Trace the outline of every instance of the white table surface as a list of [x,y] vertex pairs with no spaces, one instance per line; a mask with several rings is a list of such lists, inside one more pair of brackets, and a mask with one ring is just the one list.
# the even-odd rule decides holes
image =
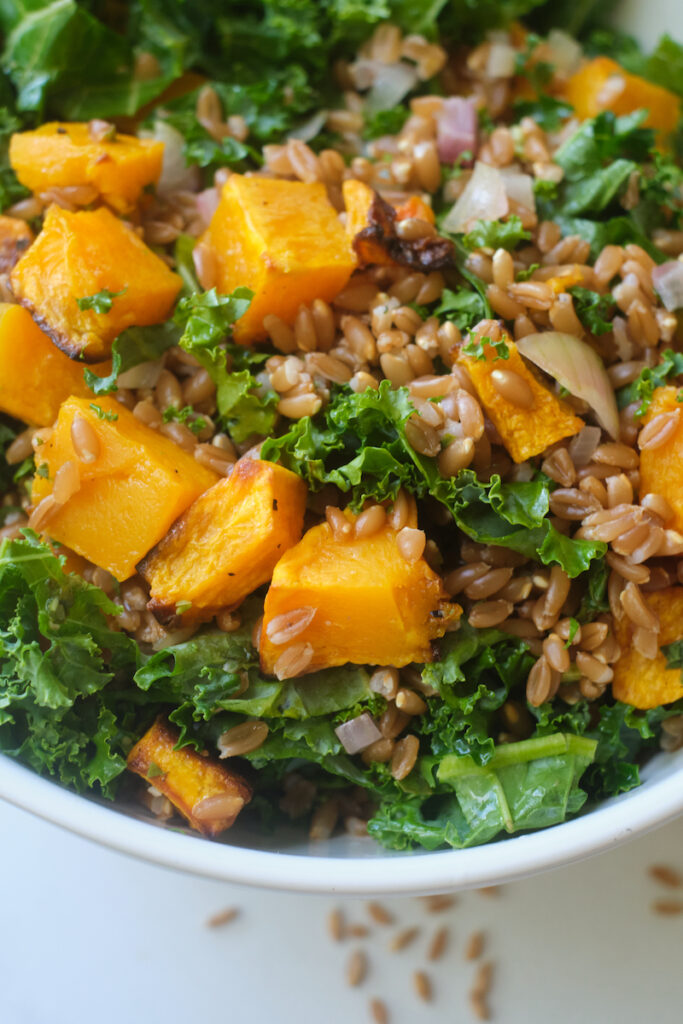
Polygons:
[[[508,1024],[644,1024],[679,1024],[683,1017],[683,915],[665,918],[652,913],[652,902],[683,895],[656,884],[647,874],[648,865],[663,863],[683,869],[683,820],[600,857],[503,888],[497,897],[465,892],[450,911],[427,915],[421,902],[413,899],[383,900],[397,920],[394,929],[373,925],[370,938],[334,944],[327,934],[326,918],[332,906],[342,906],[350,922],[370,923],[363,901],[261,892],[183,875],[142,863],[83,840],[0,801],[0,1024],[176,1024],[205,1021],[258,1024],[346,1024],[369,1021],[368,998],[383,997],[391,1011],[391,1024],[466,1024],[473,1019],[467,998],[474,967],[463,958],[467,938],[475,928],[487,931],[487,955],[497,964],[490,1002],[493,1020]],[[362,987],[350,990],[345,983],[345,963],[352,949],[361,946],[367,950],[370,971]],[[448,924],[453,940],[440,963],[424,965],[427,941],[440,924]],[[420,923],[423,932],[412,948],[391,954],[386,947],[397,928]],[[425,966],[434,984],[434,1002],[425,1006],[412,991],[412,970]],[[239,917],[221,928],[207,928],[206,918],[231,905],[240,909]]]

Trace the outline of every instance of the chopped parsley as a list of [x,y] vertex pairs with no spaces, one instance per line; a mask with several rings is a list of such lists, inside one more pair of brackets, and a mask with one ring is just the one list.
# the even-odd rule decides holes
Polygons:
[[100,420],[103,420],[109,422],[116,422],[118,419],[118,414],[112,411],[102,409],[102,407],[95,403],[90,403],[90,407]]
[[92,295],[76,299],[79,309],[83,311],[92,310],[98,314],[105,314],[110,312],[114,299],[125,294],[128,288],[125,288],[118,292],[112,292],[105,288],[98,292]]
[[500,359],[507,360],[509,357],[509,347],[503,339],[493,343],[488,336],[478,339],[471,338],[463,347],[463,352],[467,355],[479,361],[483,361],[487,358],[485,350],[486,346],[493,349],[495,353],[492,361],[496,361]]

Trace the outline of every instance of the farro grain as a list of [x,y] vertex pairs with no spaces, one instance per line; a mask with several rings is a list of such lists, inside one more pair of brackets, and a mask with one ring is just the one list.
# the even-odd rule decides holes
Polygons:
[[367,938],[370,933],[369,927],[361,924],[350,924],[348,927],[348,936],[355,938]]
[[404,489],[400,489],[387,516],[388,522],[391,528],[398,532],[406,525],[407,521],[415,515],[415,503],[413,498]]
[[543,282],[531,281],[512,283],[508,288],[508,293],[513,298],[533,310],[549,310],[554,301],[555,296],[550,286]]
[[454,596],[462,591],[474,581],[483,577],[489,573],[491,567],[486,562],[480,561],[475,561],[454,569],[445,576],[443,581],[445,589],[450,596]]
[[631,562],[637,564],[643,563],[655,555],[659,553],[664,537],[664,531],[660,526],[645,524],[647,527],[643,539],[639,541],[638,545],[632,548],[628,554]]
[[657,552],[659,557],[672,556],[683,554],[683,535],[677,531],[672,529],[664,529],[664,537]]
[[619,506],[632,504],[633,500],[633,488],[627,476],[623,474],[611,476],[605,480],[605,486],[607,494],[607,504],[608,508],[613,509]]
[[450,936],[449,929],[445,926],[441,926],[434,934],[427,949],[427,959],[432,962],[440,960],[446,951],[448,946]]
[[431,1002],[433,997],[432,983],[428,975],[423,971],[420,970],[413,973],[413,982],[416,994],[423,1002]]
[[217,625],[221,632],[230,633],[237,631],[242,626],[242,620],[240,615],[227,609],[223,609],[216,614],[215,619]]
[[649,867],[648,873],[653,880],[666,887],[671,888],[679,888],[683,887],[683,874],[678,870],[668,865],[656,864]]
[[424,552],[426,541],[426,536],[424,531],[406,526],[400,529],[397,536],[397,546],[402,557],[407,561],[411,563],[417,562],[422,556]]
[[579,645],[582,641],[583,633],[585,626],[578,624],[578,629],[576,621],[568,617],[560,619],[555,625],[554,632],[566,644],[569,640],[570,636],[573,636],[573,643]]
[[541,705],[549,698],[552,688],[552,671],[550,665],[545,657],[541,657],[536,662],[532,668],[527,679],[526,688],[526,696],[528,701],[532,706],[537,707]]
[[417,293],[415,301],[419,304],[424,305],[428,305],[438,300],[441,296],[445,286],[445,281],[443,275],[438,271],[433,271],[427,275]]
[[[15,438],[5,450],[5,460],[8,465],[17,465],[33,454],[32,437],[35,429],[30,427],[18,434]],[[86,422],[80,417],[75,417],[74,420],[78,419],[82,422]],[[72,427],[72,441],[73,439],[73,425]],[[81,458],[78,452],[76,452],[77,456]]]
[[404,352],[413,375],[418,376],[431,375],[434,371],[434,366],[433,361],[426,351],[413,343],[410,343],[405,346]]
[[576,470],[570,454],[567,448],[561,447],[544,459],[541,467],[543,472],[553,480],[558,483],[564,488],[571,488],[576,479]]
[[337,942],[343,941],[346,936],[346,923],[344,914],[342,910],[338,908],[333,908],[328,915],[327,921],[328,927],[328,931],[332,939]]
[[632,641],[634,649],[647,659],[652,661],[659,653],[659,639],[657,634],[645,629],[638,627],[634,631]]
[[386,1005],[383,1000],[376,998],[370,999],[369,1007],[372,1021],[376,1024],[390,1024],[389,1012]]
[[607,623],[595,621],[590,623],[586,623],[581,626],[580,635],[575,639],[575,643],[579,643],[583,650],[591,652],[597,649],[606,640],[609,628]]
[[394,282],[389,289],[389,295],[399,302],[399,304],[405,304],[414,301],[425,280],[425,275],[418,273],[407,273]]
[[385,906],[375,901],[372,901],[366,904],[366,910],[373,921],[379,925],[386,926],[390,925],[394,923],[394,917]]
[[293,396],[286,396],[280,399],[277,407],[279,412],[284,416],[290,419],[300,419],[307,416],[313,416],[322,408],[322,400],[319,396],[312,392],[308,392]]
[[568,293],[561,293],[555,300],[549,311],[549,317],[551,326],[557,331],[572,334],[578,337],[582,337],[584,333],[584,328],[574,309],[573,297]]
[[420,933],[420,928],[412,926],[401,930],[394,935],[388,945],[389,952],[398,952],[410,946],[416,939]]
[[402,688],[397,691],[395,699],[396,706],[406,714],[413,716],[423,714],[428,710],[427,705],[423,699],[416,693],[410,689]]
[[512,613],[513,607],[512,602],[501,600],[493,600],[491,601],[484,601],[476,604],[471,608],[468,618],[469,623],[475,628],[484,629],[499,625]]
[[514,603],[526,600],[531,593],[533,584],[530,577],[526,576],[520,576],[513,579],[498,591],[497,596],[502,599]]
[[167,423],[162,423],[159,427],[159,432],[171,440],[185,451],[193,453],[198,441],[196,435],[187,427],[181,423],[172,421]]
[[560,637],[555,632],[548,635],[543,642],[543,653],[550,667],[556,671],[563,673],[569,669],[570,663],[569,653]]
[[132,411],[135,416],[145,424],[153,429],[160,427],[163,421],[160,412],[150,399],[145,399],[136,403]]
[[369,537],[382,530],[386,523],[386,512],[383,506],[379,505],[371,505],[362,512],[357,518],[355,522],[354,531],[357,538]]
[[445,477],[455,476],[460,470],[470,465],[473,459],[475,451],[475,444],[471,437],[465,438],[456,438],[447,445],[440,453],[437,458],[437,462],[440,474]]
[[52,491],[52,496],[56,504],[60,506],[64,505],[75,494],[79,491],[81,486],[80,472],[77,461],[72,460],[67,460],[55,472]]
[[665,526],[674,516],[674,511],[665,497],[659,494],[653,493],[648,493],[640,498],[640,505],[649,512],[657,516]]
[[331,798],[324,801],[315,811],[312,817],[309,832],[309,838],[315,841],[328,839],[332,835],[338,819],[339,811],[338,800]]
[[[648,550],[652,545],[649,542],[651,538],[651,531],[658,528],[654,528],[647,522],[642,521],[637,523],[628,530],[620,535],[612,541],[612,547],[619,554],[626,556],[630,556],[632,561],[638,560],[634,557],[637,550],[641,549],[641,545],[646,545]],[[653,548],[653,552],[658,549],[663,533],[660,533]]]
[[275,663],[273,671],[277,678],[281,680],[295,677],[306,671],[314,656],[314,649],[310,643],[300,643],[290,647],[281,654]]
[[394,750],[394,740],[385,737],[372,743],[361,752],[361,758],[365,764],[370,764],[374,762],[383,763],[390,761]]
[[387,352],[380,355],[380,365],[384,376],[388,378],[391,383],[392,387],[397,388],[407,385],[413,379],[415,375],[406,358]]
[[420,454],[434,457],[441,451],[441,440],[437,430],[418,415],[413,415],[405,424],[406,437],[412,448]]
[[491,570],[469,583],[465,589],[465,595],[472,600],[481,600],[489,598],[500,591],[511,579],[513,572],[512,567],[499,567]]
[[306,367],[310,372],[333,382],[341,384],[348,383],[352,376],[352,372],[348,365],[341,360],[332,355],[327,353],[320,352],[311,354],[306,357]]
[[660,901],[655,901],[652,905],[653,912],[661,916],[674,916],[683,914],[683,901],[679,900],[662,900]]
[[525,311],[524,304],[514,299],[501,287],[496,283],[491,283],[486,290],[486,296],[491,306],[495,313],[507,320],[513,320],[524,315]]
[[222,476],[226,477],[230,475],[234,467],[236,459],[230,452],[223,450],[212,444],[204,443],[200,443],[194,449],[193,454],[196,461]]
[[391,667],[382,667],[376,669],[369,678],[369,687],[371,691],[379,694],[389,700],[394,700],[398,689],[399,679],[398,669]]
[[485,946],[485,933],[482,931],[474,931],[469,937],[466,944],[464,956],[467,961],[473,961],[479,959],[483,954]]
[[481,407],[476,399],[465,390],[457,390],[455,398],[458,414],[465,436],[475,441],[480,440],[484,433],[484,419]]
[[631,448],[624,444],[617,442],[607,442],[597,446],[592,456],[593,461],[599,464],[614,466],[629,470],[638,468],[639,458],[637,453]]
[[613,678],[613,673],[612,669],[605,665],[593,655],[585,651],[578,651],[576,655],[576,663],[577,667],[582,674],[592,682],[604,685]]
[[527,382],[518,374],[513,371],[496,369],[491,372],[491,381],[498,394],[508,402],[520,408],[529,409],[533,406],[535,401],[533,393]]
[[525,314],[524,314],[515,318],[514,327],[514,334],[515,340],[519,340],[530,334],[536,333],[537,328],[533,321]]
[[239,756],[259,748],[265,740],[269,731],[267,723],[256,720],[251,720],[232,727],[220,735],[217,742],[220,759]]
[[287,644],[305,630],[312,622],[316,614],[317,609],[313,607],[302,607],[281,614],[274,617],[269,621],[266,627],[266,637],[276,646],[281,646]]
[[638,447],[642,450],[655,450],[668,442],[678,428],[682,410],[676,409],[669,412],[661,413],[654,417],[643,427],[638,435]]
[[240,912],[236,907],[230,907],[218,912],[207,919],[206,926],[210,928],[215,928],[223,926],[230,923],[238,917]]
[[294,327],[295,338],[298,349],[305,352],[311,352],[315,350],[317,346],[317,336],[314,319],[311,311],[308,306],[301,304],[298,309],[295,320]]
[[192,807],[192,816],[200,822],[208,824],[232,817],[244,806],[244,798],[240,795],[223,793],[201,799]]
[[353,375],[349,384],[352,390],[357,393],[363,393],[369,388],[376,390],[379,386],[378,380],[370,374],[363,371],[359,371]]
[[620,594],[619,599],[622,607],[627,616],[635,625],[654,632],[659,632],[659,619],[647,606],[637,585],[630,580],[624,587]]
[[346,977],[348,985],[352,987],[356,987],[362,984],[367,974],[367,959],[365,954],[361,949],[356,949],[351,954],[347,962]]
[[445,893],[438,893],[423,898],[425,908],[428,913],[440,913],[451,909],[457,901],[457,897],[451,894]]
[[214,382],[206,369],[200,367],[197,372],[188,377],[182,386],[182,399],[184,404],[195,406],[199,403],[213,397],[216,392],[216,386]]
[[415,766],[419,749],[419,741],[417,737],[409,734],[397,741],[392,756],[390,764],[390,768],[393,778],[400,781],[408,776]]

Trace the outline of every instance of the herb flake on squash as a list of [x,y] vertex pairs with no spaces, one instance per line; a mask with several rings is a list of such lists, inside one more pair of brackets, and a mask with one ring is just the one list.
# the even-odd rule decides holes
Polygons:
[[[660,650],[654,659],[646,659],[633,645],[633,635],[635,627],[624,613],[615,623],[615,637],[622,651],[621,656],[614,666],[612,693],[617,700],[643,710],[654,708],[671,703],[683,697],[683,682],[680,668],[668,668],[666,655]],[[672,587],[660,591],[644,592],[642,596],[648,609],[658,617],[660,622],[659,644],[660,648],[683,638],[683,587]]]
[[[107,209],[72,212],[53,206],[48,210],[41,233],[12,271],[10,281],[15,296],[31,313],[38,324],[69,356],[93,362],[109,357],[114,339],[128,327],[153,325],[167,320],[183,282],[132,230]],[[78,301],[105,291],[115,296],[109,311],[99,313],[93,308],[80,309]]]

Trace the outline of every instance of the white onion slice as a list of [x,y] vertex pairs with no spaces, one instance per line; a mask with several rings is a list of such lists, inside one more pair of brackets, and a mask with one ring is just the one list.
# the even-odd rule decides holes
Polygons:
[[506,42],[492,42],[490,48],[485,71],[486,78],[509,78],[513,76],[515,72],[517,52],[516,49]]
[[180,190],[194,191],[200,186],[200,173],[197,167],[188,167],[183,154],[184,136],[164,120],[156,120],[150,137],[164,143],[164,150],[161,175],[157,184],[157,191],[161,195]]
[[452,232],[460,232],[468,230],[477,220],[495,221],[509,213],[509,204],[503,176],[499,170],[481,162],[477,162],[472,175],[466,187],[443,222],[443,229]]
[[585,401],[593,410],[599,422],[612,438],[617,439],[619,434],[619,416],[613,388],[601,359],[590,346],[573,335],[561,332],[549,331],[526,336],[516,342],[519,352],[537,366],[552,377],[572,395]]
[[383,737],[382,734],[369,714],[366,712],[344,723],[336,728],[335,732],[346,752],[350,754],[356,754]]
[[154,360],[140,363],[117,376],[117,385],[126,389],[153,388],[156,386],[163,364],[163,360]]
[[324,126],[328,115],[328,110],[319,110],[311,117],[290,132],[287,136],[288,139],[298,139],[302,141],[307,142],[314,138],[321,130]]
[[392,109],[400,103],[404,98],[418,83],[418,73],[415,66],[406,62],[400,62],[388,65],[378,63],[372,87],[367,96],[367,104],[371,112]]
[[533,179],[530,175],[517,171],[503,168],[500,172],[503,178],[507,195],[511,199],[529,211],[535,212],[535,197],[533,185]]
[[671,312],[683,308],[683,261],[671,260],[652,269],[652,282],[666,309]]
[[455,96],[446,98],[437,117],[437,145],[439,158],[442,163],[453,164],[464,152],[469,152],[474,156],[477,148],[478,118],[474,100]]
[[572,73],[577,69],[582,57],[582,49],[579,43],[567,33],[559,29],[551,29],[546,41],[550,54],[550,61],[555,67],[557,71],[567,75]]

